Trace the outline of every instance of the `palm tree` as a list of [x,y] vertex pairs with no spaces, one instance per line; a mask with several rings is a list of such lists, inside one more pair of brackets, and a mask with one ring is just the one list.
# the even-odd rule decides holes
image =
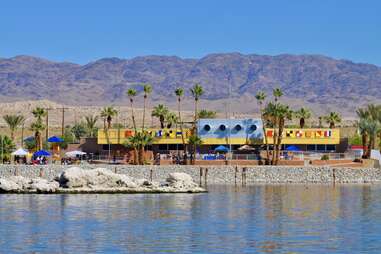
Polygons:
[[330,112],[330,114],[325,117],[326,122],[329,124],[329,128],[335,128],[336,124],[341,122],[341,118],[339,114],[335,112]]
[[265,123],[264,119],[263,104],[266,98],[266,94],[263,92],[258,92],[255,97],[257,101],[259,107],[261,120],[262,122],[262,129],[264,137],[264,139],[266,147],[266,152],[267,162],[269,162],[270,155],[269,154],[269,150],[268,139],[266,134]]
[[144,130],[145,124],[145,117],[146,107],[146,103],[148,96],[152,91],[152,86],[149,84],[143,84],[144,98],[143,115],[142,125],[142,129]]
[[169,112],[169,110],[165,105],[161,104],[157,105],[159,106],[154,107],[154,108],[151,114],[154,118],[155,117],[159,118],[160,124],[162,129],[165,128],[165,124],[164,126],[166,116]]
[[36,121],[32,123],[30,129],[35,133],[34,136],[36,143],[36,150],[41,150],[42,148],[42,137],[41,133],[44,129],[45,131],[45,126],[40,119],[36,119]]
[[199,111],[198,114],[198,118],[201,119],[212,118],[216,118],[216,114],[218,114],[214,111],[210,111],[205,109],[203,109]]
[[129,98],[131,107],[131,115],[133,123],[133,125],[135,133],[137,132],[137,128],[135,119],[134,110],[133,101],[134,103],[134,98],[137,94],[137,91],[135,89],[131,88],[129,90],[128,88],[127,94]]
[[85,116],[85,124],[87,131],[89,137],[95,137],[97,131],[96,124],[99,118],[97,115],[92,115],[88,116]]
[[283,96],[283,91],[279,88],[274,88],[273,90],[273,94],[275,102],[276,102],[280,99],[279,98]]
[[296,112],[295,113],[298,118],[299,118],[299,122],[300,128],[304,128],[305,126],[305,121],[310,118],[311,118],[311,114],[312,115],[309,109],[302,107],[301,109]]
[[169,129],[172,128],[173,125],[178,123],[178,118],[175,113],[171,112],[168,112],[165,117],[165,120],[167,124],[167,128]]
[[2,135],[4,136],[0,136],[0,154],[2,163],[4,163],[4,159],[5,160],[9,161],[11,156],[10,156],[12,151],[14,151],[15,147],[15,145],[12,139],[11,140],[8,136]]
[[202,139],[198,136],[194,134],[188,138],[188,144],[194,149],[191,149],[191,164],[195,165],[195,155],[197,147],[201,145],[203,143]]
[[147,133],[148,132],[141,131],[132,136],[128,138],[126,144],[125,142],[125,146],[129,147],[134,149],[134,164],[137,164],[144,165],[144,150],[145,146],[152,144],[153,140],[152,136]]
[[177,88],[175,91],[175,95],[177,96],[178,106],[178,120],[180,124],[181,136],[182,140],[183,148],[184,155],[183,160],[184,165],[187,165],[187,158],[186,153],[187,149],[185,139],[184,133],[183,124],[181,116],[181,100],[184,94],[184,89],[182,88]]
[[7,115],[3,116],[4,121],[6,122],[9,127],[10,131],[10,136],[13,142],[14,140],[14,134],[18,127],[24,123],[25,119],[25,117],[21,115]]
[[138,150],[140,142],[139,137],[136,135],[132,135],[134,136],[130,136],[126,141],[124,145],[129,148],[132,148],[134,150],[133,153],[133,162],[135,165],[139,164],[138,157]]
[[196,83],[190,90],[195,102],[194,122],[194,126],[196,126],[196,124],[198,113],[198,102],[200,98],[204,93],[203,87],[198,83]]
[[37,150],[41,150],[42,148],[42,137],[41,133],[44,129],[45,131],[45,126],[42,121],[42,117],[44,117],[48,114],[47,113],[44,109],[40,107],[36,107],[32,112],[32,113],[36,119],[36,120],[31,126],[31,130],[35,132],[36,148]]
[[102,111],[101,112],[100,116],[104,119],[104,123],[108,122],[107,123],[107,129],[110,129],[112,125],[112,118],[118,114],[118,111],[111,106],[107,106],[109,107],[104,107]]

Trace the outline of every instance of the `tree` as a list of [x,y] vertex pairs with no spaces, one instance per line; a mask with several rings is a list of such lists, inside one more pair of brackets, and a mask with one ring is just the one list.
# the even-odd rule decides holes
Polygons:
[[341,118],[339,114],[335,112],[330,112],[330,114],[326,116],[325,117],[326,122],[329,124],[329,128],[335,128],[336,124],[341,122]]
[[112,125],[112,118],[118,114],[118,111],[111,106],[107,106],[109,107],[104,107],[101,112],[100,116],[104,119],[104,128],[106,128],[105,122],[106,123],[107,121],[107,129],[110,129]]
[[152,91],[152,86],[149,84],[143,84],[144,98],[143,114],[142,127],[143,131],[145,127],[145,119],[146,107],[146,103],[148,96]]
[[169,129],[173,127],[172,126],[178,123],[178,118],[175,113],[171,112],[168,112],[165,117],[165,120],[167,124],[167,128]]
[[134,98],[137,94],[137,91],[135,89],[131,88],[129,90],[128,88],[127,94],[129,98],[130,102],[131,110],[131,115],[133,123],[133,125],[135,133],[137,132],[137,128],[135,119],[134,110],[133,101],[134,103]]
[[88,137],[96,137],[97,133],[97,129],[96,124],[99,118],[97,115],[91,115],[89,116],[85,116],[85,126]]
[[204,109],[200,110],[198,113],[198,117],[199,119],[216,118],[216,114],[218,114],[214,111],[211,111]]
[[302,107],[301,109],[296,112],[295,113],[296,117],[299,118],[299,122],[300,128],[304,128],[305,126],[305,121],[311,118],[311,111],[309,109]]
[[192,134],[188,139],[188,144],[192,147],[191,152],[191,164],[194,165],[195,163],[195,156],[198,145],[199,146],[203,143],[202,139],[198,136],[194,134]]
[[265,123],[264,117],[263,104],[266,98],[266,94],[263,92],[258,92],[255,97],[257,101],[259,107],[261,120],[262,122],[262,129],[264,137],[264,139],[266,147],[266,155],[267,163],[269,163],[270,156],[269,151],[268,139],[266,134]]
[[165,128],[165,122],[166,116],[169,112],[169,110],[165,105],[161,104],[160,104],[155,107],[154,108],[151,114],[154,118],[155,117],[159,118],[160,124],[162,129]]
[[18,127],[24,123],[25,119],[25,117],[21,115],[6,115],[4,116],[3,117],[4,121],[6,122],[9,127],[10,131],[10,136],[12,141],[14,141],[14,134]]
[[273,89],[274,102],[275,101],[276,103],[279,99],[279,98],[283,96],[283,92],[280,88],[277,88]]
[[85,136],[86,134],[86,128],[84,123],[78,123],[74,125],[71,129],[71,131],[77,141],[79,141],[81,137]]
[[0,137],[0,157],[2,162],[6,161],[10,161],[12,151],[14,151],[15,147],[15,145],[12,139],[7,136],[3,135],[1,136]]
[[197,119],[198,113],[198,103],[200,98],[204,93],[203,87],[198,83],[196,83],[190,90],[191,93],[194,99],[195,103],[194,121],[194,126],[196,126]]
[[129,147],[134,149],[134,164],[144,165],[144,150],[145,146],[152,144],[153,140],[152,136],[148,134],[148,133],[144,131],[139,131],[141,132],[134,133],[136,134],[128,138],[126,144],[125,142],[125,146]]
[[175,91],[175,95],[177,96],[178,108],[178,120],[180,124],[181,135],[184,152],[183,157],[183,161],[184,165],[187,165],[187,158],[186,154],[187,148],[185,140],[185,138],[183,124],[181,116],[181,101],[184,94],[184,89],[182,88],[177,88]]
[[47,113],[44,108],[38,107],[32,111],[32,113],[36,119],[31,125],[31,130],[35,132],[35,135],[34,135],[36,142],[36,148],[37,150],[41,150],[42,148],[42,135],[41,133],[44,129],[45,131],[45,125],[43,124],[42,117],[44,117],[48,114]]

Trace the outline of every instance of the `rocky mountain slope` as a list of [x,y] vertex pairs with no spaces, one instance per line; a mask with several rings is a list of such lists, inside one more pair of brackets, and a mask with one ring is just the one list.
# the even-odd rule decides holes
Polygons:
[[[276,56],[254,55],[244,55],[237,53],[228,54],[212,54],[199,59],[184,59],[172,56],[152,56],[138,57],[131,59],[105,58],[85,65],[52,62],[44,59],[28,56],[18,56],[6,59],[0,57],[0,98],[2,102],[26,100],[46,99],[68,105],[102,105],[109,104],[122,105],[127,103],[125,92],[127,88],[142,82],[150,82],[154,88],[154,92],[152,96],[154,103],[163,102],[174,105],[175,101],[173,90],[180,85],[187,90],[196,82],[200,82],[205,89],[205,106],[224,111],[223,103],[229,94],[229,87],[231,87],[233,110],[248,112],[256,109],[254,94],[261,89],[269,93],[273,87],[281,87],[285,94],[284,99],[296,107],[306,104],[319,114],[331,110],[336,110],[351,116],[356,107],[371,102],[381,101],[381,68],[373,65],[355,63],[345,60],[338,60],[318,55],[280,55]],[[190,102],[185,105],[191,106]]]

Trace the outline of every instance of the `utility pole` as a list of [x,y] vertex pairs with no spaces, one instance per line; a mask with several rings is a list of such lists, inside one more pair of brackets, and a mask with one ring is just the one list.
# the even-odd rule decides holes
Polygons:
[[49,111],[53,108],[46,108],[46,113],[47,111],[46,118],[46,142],[48,141],[49,135]]
[[62,138],[64,136],[65,126],[65,109],[69,109],[68,108],[62,107],[62,130],[61,134]]

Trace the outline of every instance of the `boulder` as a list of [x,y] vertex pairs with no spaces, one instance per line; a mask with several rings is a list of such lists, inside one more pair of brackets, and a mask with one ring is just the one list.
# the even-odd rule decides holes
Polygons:
[[88,180],[88,174],[82,169],[78,167],[72,167],[65,169],[61,174],[59,178],[59,183],[60,187],[67,188],[77,188],[85,186],[87,186]]
[[32,180],[29,188],[34,191],[41,193],[51,193],[56,192],[56,191],[59,187],[59,183],[55,181],[49,181],[45,179],[40,178],[39,178],[32,179]]
[[23,189],[17,183],[9,179],[0,178],[0,192],[15,192],[20,191]]
[[192,177],[188,174],[184,173],[180,173],[174,172],[176,173],[170,173],[168,178],[165,180],[167,181],[169,186],[171,187],[184,189],[187,188],[194,188],[199,186],[194,182]]

